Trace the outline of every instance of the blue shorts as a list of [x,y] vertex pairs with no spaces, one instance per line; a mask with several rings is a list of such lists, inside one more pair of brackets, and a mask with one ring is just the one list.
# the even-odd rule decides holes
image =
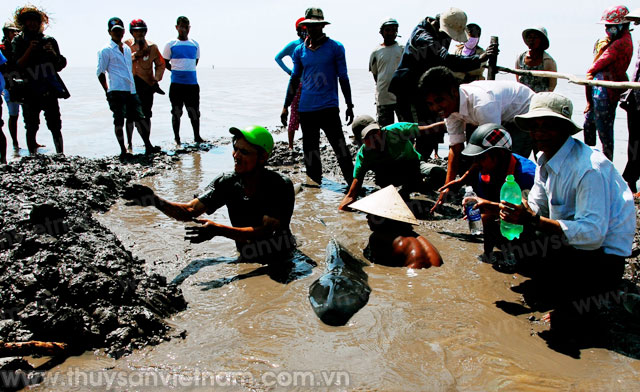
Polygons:
[[11,102],[10,98],[9,91],[5,89],[3,92],[4,97],[7,104],[7,105],[9,116],[18,116],[20,104],[18,103]]

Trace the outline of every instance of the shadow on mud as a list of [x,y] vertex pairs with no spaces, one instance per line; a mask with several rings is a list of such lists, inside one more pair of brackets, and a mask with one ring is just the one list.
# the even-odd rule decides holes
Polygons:
[[[634,359],[640,359],[640,316],[637,309],[633,309],[629,304],[638,290],[636,285],[628,280],[623,280],[618,287],[614,290],[568,301],[558,301],[549,288],[537,283],[533,280],[527,280],[516,286],[512,287],[511,290],[522,295],[523,303],[500,301],[495,302],[496,307],[513,316],[518,316],[535,312],[549,313],[549,329],[536,333],[553,350],[576,359],[580,359],[582,350],[596,348],[606,349]],[[535,324],[544,325],[532,315],[529,319]]]

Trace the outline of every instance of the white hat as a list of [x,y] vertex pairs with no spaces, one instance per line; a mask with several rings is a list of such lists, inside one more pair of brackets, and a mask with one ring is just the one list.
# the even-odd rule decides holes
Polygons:
[[417,225],[419,222],[404,201],[393,185],[390,185],[382,189],[349,205],[350,208],[374,215],[390,219]]

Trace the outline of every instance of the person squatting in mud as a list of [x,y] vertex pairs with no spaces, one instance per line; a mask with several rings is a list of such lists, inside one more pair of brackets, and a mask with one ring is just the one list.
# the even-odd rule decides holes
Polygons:
[[[203,194],[187,203],[171,202],[157,196],[153,190],[145,186],[135,185],[125,192],[124,198],[132,201],[132,205],[153,206],[168,216],[177,220],[187,222],[192,221],[201,225],[187,228],[187,239],[193,243],[201,243],[218,236],[234,239],[242,261],[250,261],[265,264],[274,264],[288,260],[297,245],[289,227],[294,208],[295,196],[293,185],[290,179],[276,172],[266,169],[265,165],[272,151],[274,142],[272,136],[265,128],[258,126],[251,126],[244,129],[232,128],[233,142],[234,171],[221,174],[209,184]],[[228,226],[204,219],[195,219],[205,213],[211,214],[226,204],[232,226]]]

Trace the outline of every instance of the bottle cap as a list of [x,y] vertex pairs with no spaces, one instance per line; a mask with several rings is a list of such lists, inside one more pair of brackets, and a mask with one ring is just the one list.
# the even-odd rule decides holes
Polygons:
[[511,174],[507,175],[506,180],[506,181],[510,182],[514,182],[515,180],[515,179],[514,175]]

